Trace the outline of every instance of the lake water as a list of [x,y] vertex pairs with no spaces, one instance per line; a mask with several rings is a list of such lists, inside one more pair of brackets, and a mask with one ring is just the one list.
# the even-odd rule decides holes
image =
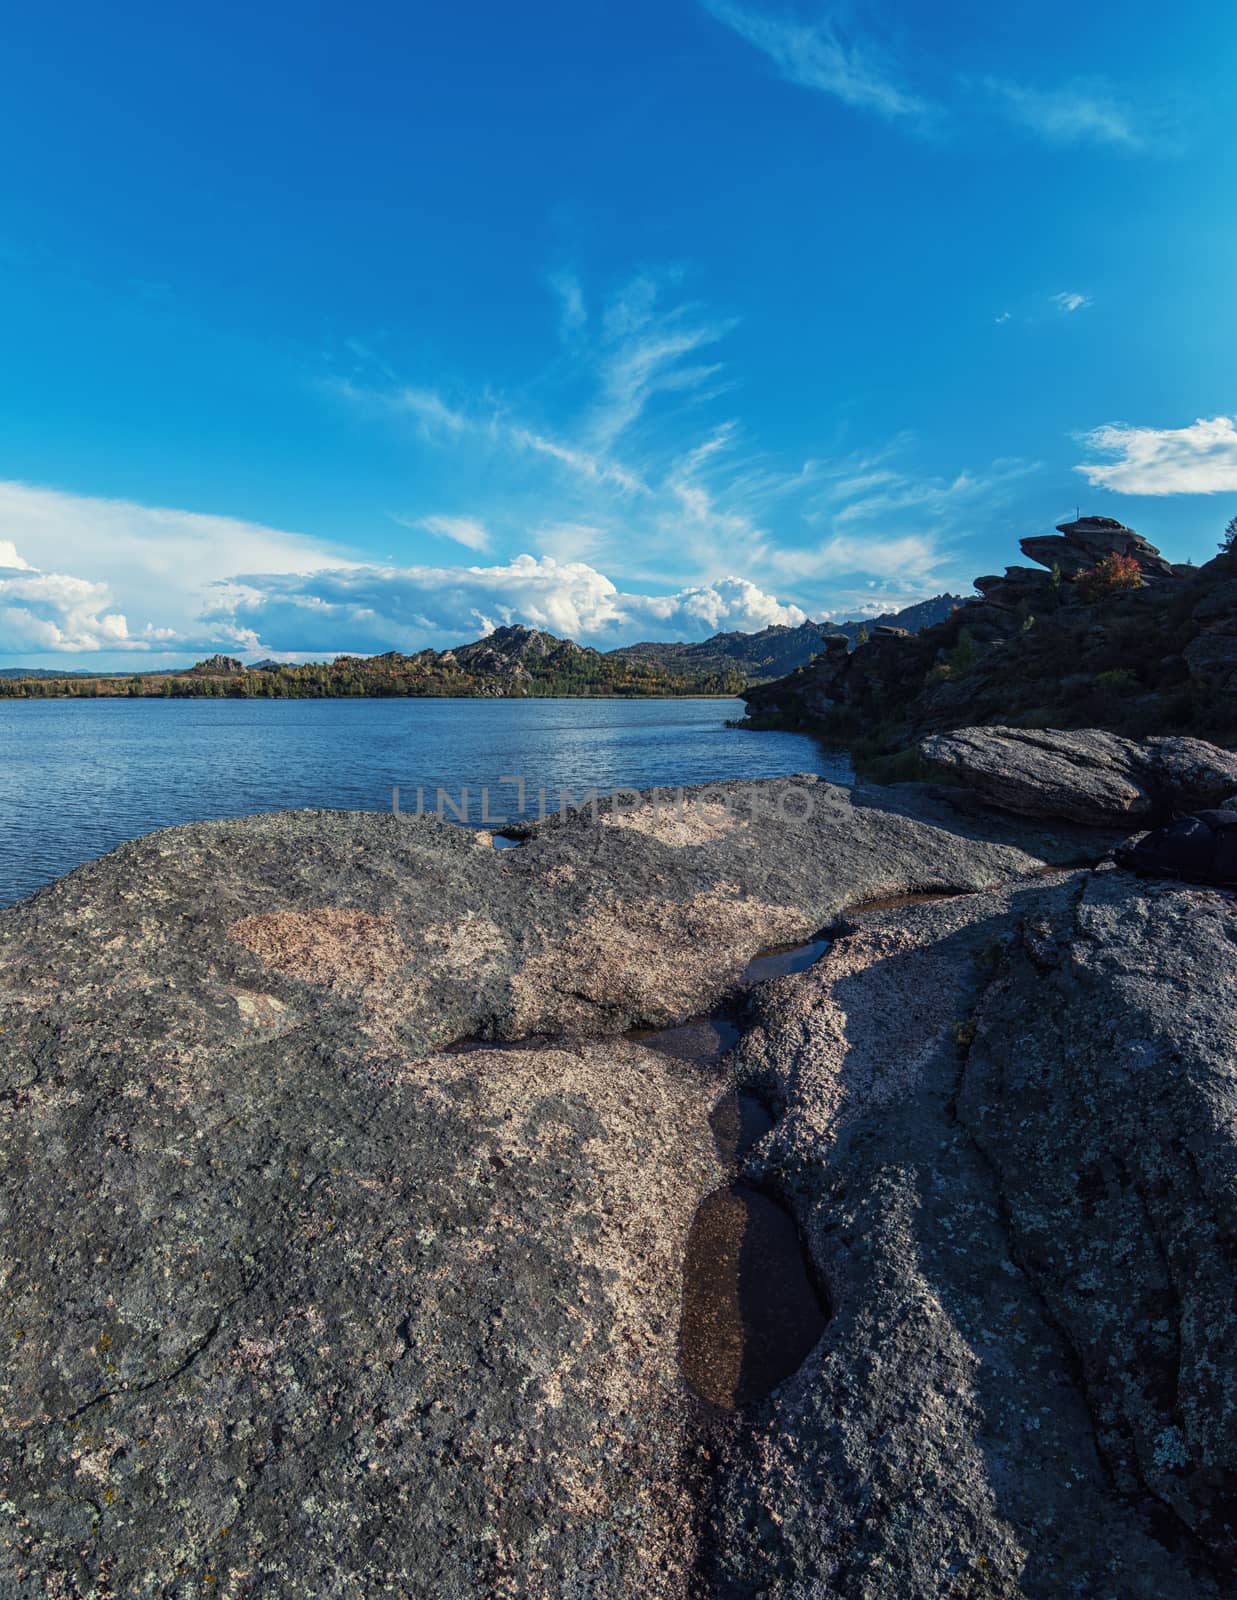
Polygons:
[[0,904],[10,903],[73,867],[151,829],[189,821],[296,808],[389,809],[397,785],[404,810],[415,810],[419,786],[430,810],[441,786],[456,805],[467,786],[469,820],[481,822],[481,787],[489,786],[491,815],[518,816],[515,788],[498,779],[518,775],[527,782],[525,814],[536,815],[539,786],[549,791],[549,809],[557,808],[559,790],[661,787],[812,772],[839,781],[851,781],[847,758],[803,735],[730,729],[724,723],[745,710],[740,700],[512,700],[353,699],[320,701],[0,701]]

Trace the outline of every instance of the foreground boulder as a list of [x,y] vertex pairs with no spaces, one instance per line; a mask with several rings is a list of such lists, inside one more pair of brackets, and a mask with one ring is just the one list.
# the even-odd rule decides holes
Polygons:
[[[20,1180],[6,1197],[5,1520],[0,1589],[6,1596],[184,1594],[244,1596],[565,1594],[584,1581],[617,1593],[679,1594],[693,1511],[686,1480],[669,1472],[688,1414],[676,1361],[678,1280],[694,1206],[715,1179],[704,1081],[668,1071],[663,1059],[633,1046],[350,1061],[267,1003],[250,1041],[212,1047],[181,1018],[162,1048],[101,1050],[86,1102],[83,1079],[55,1069],[20,1089],[6,1132],[5,1169]],[[172,1018],[151,996],[150,1031]]]
[[990,804],[1024,816],[1067,819],[1095,827],[1163,821],[1175,813],[1215,807],[1237,791],[1237,755],[1197,739],[1169,736],[1138,742],[1100,729],[1032,730],[996,726],[963,728],[925,738],[918,748],[927,768],[971,788]]
[[[1029,919],[1070,929],[1085,875],[1042,876],[1107,846],[1068,826],[961,812],[919,787],[849,790],[801,780],[711,791],[682,813],[646,798],[528,829],[515,851],[427,819],[308,812],[173,829],[138,840],[0,915],[0,1198],[6,1241],[0,1358],[0,1591],[21,1600],[133,1596],[452,1597],[789,1596],[796,1581],[823,1597],[1092,1593],[1174,1600],[1222,1594],[1223,1413],[1232,1373],[1215,1296],[1164,1310],[1182,1329],[1213,1315],[1181,1434],[1179,1549],[1169,1549],[1142,1499],[1148,1476],[1088,1432],[1090,1389],[1070,1365],[1090,1326],[1049,1318],[999,1202],[1008,1156],[975,1111],[996,1175],[954,1115],[959,1041],[1002,947]],[[718,1418],[694,1400],[677,1367],[680,1277],[699,1202],[723,1181],[708,1122],[727,1080],[621,1034],[684,1019],[733,995],[749,957],[855,914],[863,926],[808,973],[761,989],[739,1059],[778,1119],[745,1156],[747,1176],[792,1205],[833,1318],[816,1350],[767,1400],[737,1381],[744,1409]],[[1174,1072],[1214,1094],[1214,1169],[1228,1090],[1218,1053],[1195,1046],[1205,1012],[1179,1005]],[[892,895],[975,890],[941,904],[892,911],[870,931],[859,905]],[[1143,1402],[1137,1379],[1121,1429],[1153,1430],[1164,1382]],[[1236,941],[1209,926],[1216,996]],[[1152,1183],[1159,1117],[1129,1159]],[[1172,1104],[1188,1149],[1200,1127],[1189,1093]],[[1129,1207],[1110,1270],[1142,1244]],[[1094,1381],[1111,1385],[1138,1352],[1123,1344]],[[1206,1224],[1221,1195],[1209,1178],[1191,1215]],[[1085,1106],[1065,1100],[1063,1140],[1078,1137]],[[1034,1224],[1034,1191],[1013,1226]],[[738,1270],[760,1273],[739,1239]]]

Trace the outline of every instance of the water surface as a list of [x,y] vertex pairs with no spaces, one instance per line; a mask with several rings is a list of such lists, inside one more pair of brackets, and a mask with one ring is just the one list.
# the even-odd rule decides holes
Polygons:
[[774,777],[802,771],[849,782],[847,759],[801,734],[730,730],[724,722],[743,713],[739,700],[333,700],[321,701],[103,700],[0,701],[0,904],[8,903],[133,836],[183,822],[295,808],[388,809],[396,785],[405,810],[415,809],[418,786],[431,809],[439,786],[457,803],[467,786],[466,819],[481,824],[481,787],[490,788],[490,816],[519,817],[516,788],[498,782],[505,775],[526,779],[524,815],[536,815],[538,787],[547,788],[552,809],[563,787],[572,793]]

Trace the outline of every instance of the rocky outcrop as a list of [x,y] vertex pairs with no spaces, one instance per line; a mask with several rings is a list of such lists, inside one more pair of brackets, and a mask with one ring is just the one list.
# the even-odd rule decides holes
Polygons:
[[188,676],[200,677],[235,676],[245,673],[244,663],[237,658],[220,654],[216,654],[199,662],[189,669]]
[[519,624],[499,626],[476,643],[454,647],[452,659],[467,670],[483,676],[522,675],[531,663],[542,669],[566,665],[585,654],[597,655],[596,651],[587,652],[577,643]]
[[[1237,935],[1227,900],[1209,910],[1203,984],[1191,994],[1188,916],[1139,885],[1114,922],[1076,920],[1090,874],[1044,870],[1098,856],[1106,839],[958,807],[919,786],[846,790],[804,779],[616,802],[518,831],[522,847],[495,853],[489,838],[413,817],[301,812],[173,829],[131,843],[0,914],[0,1201],[7,1240],[0,1328],[0,1590],[16,1599],[136,1595],[488,1597],[768,1597],[1040,1596],[1066,1588],[1143,1600],[1218,1600],[1225,1588],[1225,1450],[1233,1362],[1207,1252],[1232,1244],[1217,1224],[1229,1089],[1218,1045]],[[743,1155],[744,1183],[791,1205],[832,1318],[818,1347],[767,1399],[736,1366],[737,1414],[702,1411],[678,1371],[679,1279],[701,1200],[725,1181],[707,1121],[732,1081],[623,1033],[675,1023],[734,997],[750,956],[852,926],[809,971],[759,988],[737,1054],[742,1077],[777,1119]],[[984,1116],[1006,1090],[958,1083],[976,1004],[1022,1005],[1025,959],[1053,970],[1056,1035],[1011,1064],[981,1017],[974,1071],[1069,1076],[1071,1007],[1092,1007],[1085,1079],[1027,1104],[1006,1130]],[[1063,1148],[1082,1142],[1124,1207],[1104,1222],[1109,1259],[1080,1262],[1083,1236],[1065,1213],[1055,1261],[1036,1254],[1037,1205],[1066,1206],[1063,1180],[1026,1189],[1019,1129],[1048,1130],[1059,1101]],[[1116,1383],[1143,1345],[1099,1346],[1123,1328],[1112,1285],[1133,1259],[1140,1317],[1150,1237],[1163,1243],[1179,1300],[1154,1303],[1193,1364],[1180,1419],[1166,1424],[1163,1373]],[[1074,995],[1072,941],[1126,942],[1166,917],[1163,985],[1135,1016],[1150,1053],[1127,1065],[1103,973]],[[936,903],[864,914],[863,902],[932,891],[971,891]],[[728,1241],[727,1271],[761,1273],[743,1232]],[[1088,1122],[1106,1058],[1125,1070]],[[1164,1088],[1135,1141],[1122,1121]]]
[[1038,569],[1010,565],[1003,576],[990,575],[976,578],[974,584],[986,603],[1003,610],[1015,610],[1018,606],[1047,600],[1053,585],[1051,574]]
[[1216,696],[1231,703],[1237,692],[1237,579],[1231,579],[1214,587],[1193,610],[1192,619],[1200,631],[1183,648],[1183,658],[1193,679],[1201,683]]
[[1219,805],[1237,792],[1237,756],[1197,739],[1164,737],[1138,742],[1097,729],[1031,730],[999,727],[963,728],[923,740],[919,749],[928,768],[968,787],[999,808],[1026,816],[1065,819],[1093,826],[1143,825],[1168,820],[1172,815]]
[[[522,848],[494,853],[486,836],[411,817],[300,813],[186,827],[151,835],[81,869],[0,916],[0,1193],[7,1243],[0,1407],[5,1418],[3,1589],[14,1596],[167,1592],[342,1597],[375,1580],[407,1596],[609,1594],[681,1595],[692,1542],[686,1394],[675,1369],[678,1275],[694,1205],[717,1180],[706,1115],[720,1085],[616,1034],[691,1016],[728,991],[755,950],[809,935],[855,900],[900,889],[979,885],[1077,854],[1070,834],[962,818],[926,794],[842,790],[807,780],[717,791],[683,814],[671,802],[606,808],[539,828]],[[540,1049],[450,1054],[453,1039],[555,1036]]]
[[[1084,518],[1052,538],[1022,540],[1024,550],[1056,570],[1016,566],[974,580],[979,594],[941,623],[906,639],[873,638],[847,655],[818,659],[798,673],[745,691],[749,726],[809,728],[855,750],[861,769],[877,777],[914,775],[908,752],[926,735],[978,723],[1050,728],[1100,727],[1132,738],[1187,732],[1216,742],[1237,743],[1237,556],[1227,552],[1198,568],[1170,565],[1143,539],[1110,519]],[[1137,572],[1094,573],[1097,561],[1122,553],[1138,563]]]
[[828,721],[832,713],[842,712],[876,684],[897,678],[900,662],[913,662],[915,658],[904,650],[908,635],[877,630],[868,640],[851,650],[844,635],[827,635],[824,641],[824,650],[805,667],[790,676],[746,690],[743,695],[752,725],[799,726]]

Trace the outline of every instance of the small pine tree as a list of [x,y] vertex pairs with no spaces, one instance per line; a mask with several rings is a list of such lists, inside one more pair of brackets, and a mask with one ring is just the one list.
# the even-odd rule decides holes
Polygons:
[[1237,514],[1227,522],[1224,534],[1220,543],[1220,549],[1227,553],[1237,553]]

